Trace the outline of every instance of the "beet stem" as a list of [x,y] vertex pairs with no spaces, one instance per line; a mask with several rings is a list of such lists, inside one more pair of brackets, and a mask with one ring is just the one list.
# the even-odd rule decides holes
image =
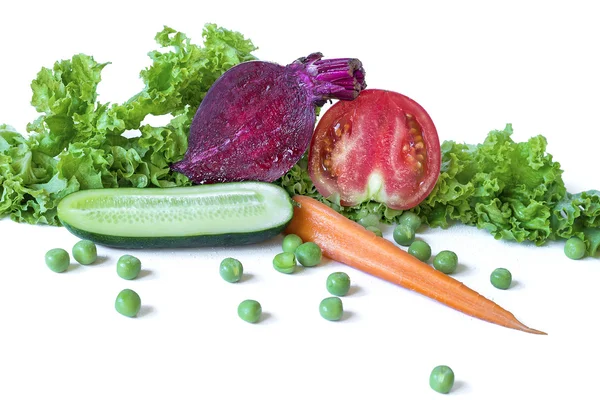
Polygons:
[[322,53],[313,53],[308,56],[297,60],[287,67],[292,68],[300,77],[302,82],[310,88],[314,96],[313,101],[316,105],[321,106],[328,100],[332,99],[349,100],[355,99],[361,91],[366,88],[365,73],[361,61],[357,59],[351,58],[322,59]]

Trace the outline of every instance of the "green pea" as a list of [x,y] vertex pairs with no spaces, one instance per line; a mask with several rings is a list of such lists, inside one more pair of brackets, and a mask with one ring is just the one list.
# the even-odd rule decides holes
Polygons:
[[254,323],[258,322],[260,318],[262,313],[262,309],[261,305],[258,301],[249,299],[241,302],[238,307],[238,316],[243,320],[250,323]]
[[458,259],[457,255],[453,252],[448,250],[443,250],[434,257],[433,264],[434,268],[444,273],[449,274],[453,273],[456,269],[458,264]]
[[371,214],[366,208],[362,208],[358,210],[354,216],[355,218],[353,219],[357,220],[361,219]]
[[63,272],[67,270],[70,264],[70,257],[68,252],[63,249],[59,248],[55,248],[46,252],[45,257],[45,262],[49,269],[55,272],[59,273]]
[[379,217],[375,214],[367,214],[367,215],[357,220],[357,222],[361,225],[366,228],[370,226],[376,226],[378,225],[380,221]]
[[402,246],[408,246],[414,241],[415,237],[415,231],[410,225],[399,224],[394,228],[393,235],[394,241],[398,244]]
[[129,255],[123,255],[118,259],[117,264],[117,274],[122,278],[127,280],[131,280],[137,277],[141,270],[141,261],[137,258],[133,256]]
[[91,264],[96,261],[97,257],[97,249],[95,243],[89,240],[80,240],[73,246],[72,251],[73,256],[75,260],[79,263],[83,265],[87,265]]
[[509,288],[511,284],[512,280],[512,275],[510,271],[504,268],[497,268],[491,273],[490,278],[491,284],[495,287],[499,289],[505,290]]
[[380,228],[376,226],[367,226],[366,229],[372,231],[377,236],[381,237],[383,236],[382,232]]
[[295,256],[299,263],[306,267],[313,267],[317,265],[321,262],[322,256],[322,252],[319,246],[313,242],[307,242],[300,245],[295,251]]
[[348,275],[344,272],[335,272],[330,274],[327,278],[326,283],[326,288],[328,292],[336,296],[345,296],[349,292],[350,286],[350,279]]
[[284,252],[289,252],[294,253],[298,246],[300,246],[303,242],[303,241],[298,235],[294,234],[289,234],[284,237],[282,244],[282,248]]
[[219,271],[221,277],[226,281],[232,283],[239,282],[243,274],[243,267],[242,263],[238,260],[234,258],[226,258],[221,261]]
[[399,224],[402,225],[407,225],[415,231],[419,229],[421,225],[421,220],[419,216],[415,213],[411,211],[404,211],[400,217],[399,220]]
[[337,297],[330,297],[323,299],[320,303],[319,307],[320,315],[325,319],[331,321],[336,321],[340,320],[343,314],[343,305],[341,299]]
[[130,289],[123,289],[118,295],[115,302],[115,309],[121,314],[128,317],[135,317],[138,313],[141,307],[141,300],[139,295],[134,291]]
[[440,393],[445,394],[449,393],[452,388],[454,384],[454,379],[455,379],[453,370],[449,367],[445,365],[435,366],[430,375],[429,382],[431,388],[435,391]]
[[564,248],[564,252],[567,257],[571,259],[576,260],[580,259],[584,257],[586,252],[586,247],[584,241],[577,237],[572,237],[566,241]]
[[294,272],[296,267],[296,259],[294,253],[290,252],[284,252],[276,255],[273,260],[273,267],[278,271],[286,274],[290,274]]
[[429,260],[432,254],[431,247],[425,242],[421,240],[416,240],[410,245],[408,249],[408,253],[412,255],[421,261],[425,262]]

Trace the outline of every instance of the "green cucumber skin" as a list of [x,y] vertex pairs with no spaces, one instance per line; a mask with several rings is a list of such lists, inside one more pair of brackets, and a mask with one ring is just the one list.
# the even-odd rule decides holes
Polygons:
[[82,239],[87,239],[92,241],[97,244],[109,247],[128,249],[149,249],[172,248],[215,247],[248,245],[263,242],[273,238],[284,231],[289,222],[266,230],[249,232],[214,235],[187,236],[171,237],[128,237],[97,234],[77,228],[63,222],[63,226],[74,235]]

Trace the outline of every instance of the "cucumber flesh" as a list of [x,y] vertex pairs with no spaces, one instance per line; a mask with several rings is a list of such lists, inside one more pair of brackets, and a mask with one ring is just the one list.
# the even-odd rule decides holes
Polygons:
[[66,196],[58,205],[58,216],[64,226],[77,236],[110,246],[130,248],[151,247],[179,247],[247,244],[266,240],[282,232],[293,216],[293,207],[290,197],[284,189],[274,184],[258,182],[239,182],[172,188],[117,188],[82,190]]

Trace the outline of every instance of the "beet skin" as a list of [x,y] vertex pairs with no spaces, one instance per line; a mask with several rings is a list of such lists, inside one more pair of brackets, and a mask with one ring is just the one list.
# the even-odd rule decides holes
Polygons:
[[353,100],[366,86],[361,62],[356,59],[321,59],[323,54],[313,53],[286,66],[260,61],[251,61],[240,64],[230,69],[215,82],[200,105],[193,119],[188,140],[188,149],[183,159],[170,167],[174,170],[184,174],[196,184],[253,180],[271,182],[282,176],[298,161],[309,146],[316,119],[315,106],[321,106],[329,99]]

